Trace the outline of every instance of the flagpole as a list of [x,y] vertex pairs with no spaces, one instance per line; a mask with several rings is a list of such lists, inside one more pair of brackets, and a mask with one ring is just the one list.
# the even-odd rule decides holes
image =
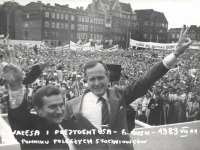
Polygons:
[[158,42],[158,34],[157,36],[157,44]]
[[8,36],[7,42],[7,46],[9,43],[9,36],[8,38],[9,32],[9,12],[7,15],[7,38]]

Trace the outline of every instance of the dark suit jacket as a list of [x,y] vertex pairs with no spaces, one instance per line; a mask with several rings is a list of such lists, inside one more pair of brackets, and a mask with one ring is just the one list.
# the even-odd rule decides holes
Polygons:
[[150,101],[148,105],[148,107],[150,110],[149,118],[148,123],[151,125],[155,125],[153,124],[157,125],[161,125],[163,121],[163,111],[162,113],[163,109],[163,105],[164,99],[163,101],[162,97],[160,97],[157,102],[158,106],[154,107],[154,109],[151,108],[152,103],[153,104],[157,104],[156,103],[155,99],[150,99]]
[[[108,88],[107,93],[108,100],[110,101],[110,110],[109,127],[107,127],[113,131],[117,131],[117,133],[114,133],[114,132],[110,135],[106,136],[101,134],[89,135],[84,135],[85,140],[86,139],[93,139],[94,143],[92,144],[86,144],[78,146],[77,147],[82,150],[83,149],[101,149],[106,146],[110,149],[134,149],[132,144],[123,144],[121,143],[117,144],[107,143],[109,144],[101,143],[98,144],[94,142],[99,139],[123,140],[128,141],[130,140],[129,134],[125,135],[122,134],[122,130],[126,131],[128,133],[127,127],[126,114],[127,106],[135,100],[140,97],[146,94],[146,93],[150,87],[151,86],[152,86],[154,82],[161,78],[168,70],[163,64],[162,62],[159,62],[156,64],[151,68],[141,77],[136,80],[136,81],[129,85],[124,87],[114,87]],[[97,128],[91,124],[91,123],[88,119],[81,115],[81,110],[82,102],[84,95],[84,94],[66,103],[66,111],[65,118],[68,119],[72,120],[79,123],[82,127],[84,129],[90,130],[91,129],[96,129],[97,131]]]
[[[24,150],[31,149],[33,150],[38,149],[47,149],[47,150],[51,149],[55,150],[56,149],[62,149],[64,150],[69,149],[67,144],[65,143],[58,143],[54,144],[53,139],[65,140],[62,134],[55,134],[55,130],[61,130],[58,125],[54,125],[50,123],[45,119],[38,116],[39,115],[31,114],[29,111],[27,106],[27,102],[24,100],[22,104],[17,108],[13,109],[8,108],[8,117],[11,128],[13,132],[18,131],[14,135],[17,140],[20,144],[21,145],[21,149],[26,149]],[[71,122],[67,120],[63,120],[62,124],[63,128],[68,129],[74,129],[75,125]],[[44,143],[42,144],[36,143],[30,144],[24,142],[31,142],[32,140],[43,141],[49,141],[48,145]],[[18,134],[23,132],[20,131],[26,131],[29,130],[29,131],[26,137],[26,135]],[[34,137],[34,135],[30,136],[31,132],[32,133],[34,134],[37,129],[40,133],[38,136],[37,133]],[[49,132],[47,135],[47,131]]]

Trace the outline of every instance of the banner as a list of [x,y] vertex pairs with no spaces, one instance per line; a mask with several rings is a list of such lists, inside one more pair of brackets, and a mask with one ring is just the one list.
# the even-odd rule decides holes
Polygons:
[[30,43],[26,43],[27,49],[35,48],[33,47],[36,46]]
[[154,126],[145,128],[135,129],[130,133],[130,137],[136,150],[140,149],[143,150],[197,150],[199,149],[199,145],[200,133],[199,135],[200,127],[200,121],[192,121],[194,122],[189,122],[183,123],[173,124],[158,126]]
[[112,47],[107,50],[107,52],[113,52],[118,50],[118,45],[116,45]]
[[[130,39],[130,47],[135,46],[135,47],[146,48],[150,49],[153,45],[154,49],[163,50],[175,50],[177,48],[178,44],[179,43],[161,43],[147,42],[135,41],[137,40]],[[193,44],[188,48],[191,49],[199,49],[200,51],[200,43],[198,47],[198,45],[193,45]]]
[[4,37],[3,33],[1,36],[0,34],[0,38],[4,38]]

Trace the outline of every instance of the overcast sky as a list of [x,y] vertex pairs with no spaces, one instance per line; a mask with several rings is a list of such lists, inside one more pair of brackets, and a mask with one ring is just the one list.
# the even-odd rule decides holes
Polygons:
[[[118,0],[121,2],[126,3],[130,3],[132,7],[133,10],[140,9],[154,9],[155,11],[162,12],[164,13],[167,20],[168,20],[169,28],[178,28],[182,27],[183,23],[189,26],[191,25],[195,25],[200,26],[200,0]],[[88,4],[92,2],[92,0],[41,0],[44,4],[51,3],[49,4],[54,5],[54,3],[57,3],[62,5],[69,4],[69,7],[74,8],[82,6],[84,7],[84,10],[88,5]],[[14,0],[17,2],[22,5],[26,5],[30,2],[37,2],[37,0]],[[0,3],[1,4],[4,2],[2,1]],[[4,0],[7,1],[9,0]]]

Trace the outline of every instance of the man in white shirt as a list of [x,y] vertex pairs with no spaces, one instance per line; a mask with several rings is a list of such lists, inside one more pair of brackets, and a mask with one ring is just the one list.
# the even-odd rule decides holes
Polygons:
[[[126,149],[133,150],[133,143],[127,144],[120,143],[116,144],[113,144],[112,141],[117,140],[121,140],[130,141],[130,138],[128,134],[123,134],[123,131],[128,132],[126,118],[126,110],[129,104],[138,98],[146,94],[149,88],[158,80],[167,73],[170,68],[176,63],[177,59],[181,54],[185,52],[188,47],[193,43],[190,39],[186,41],[186,35],[188,28],[183,27],[178,44],[178,48],[171,54],[156,64],[151,68],[142,76],[138,79],[129,85],[124,87],[108,87],[109,83],[109,70],[103,62],[99,61],[94,61],[88,62],[85,66],[84,71],[85,77],[87,81],[89,89],[82,95],[66,103],[66,111],[65,118],[70,119],[74,121],[79,123],[85,130],[97,129],[109,131],[108,130],[114,131],[110,134],[106,134],[106,133],[90,135],[84,135],[84,139],[91,139],[94,141],[88,144],[80,145],[80,149]],[[99,139],[102,139],[108,142],[99,142]]]

